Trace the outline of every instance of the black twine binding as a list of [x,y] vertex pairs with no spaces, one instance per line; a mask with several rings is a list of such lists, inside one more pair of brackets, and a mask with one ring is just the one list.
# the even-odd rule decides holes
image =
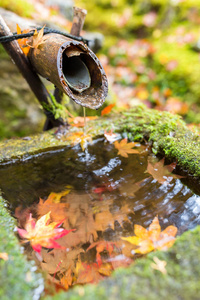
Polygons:
[[[44,35],[49,33],[53,33],[60,34],[69,38],[79,41],[81,41],[88,45],[88,44],[90,40],[88,39],[84,39],[84,38],[80,36],[80,37],[75,36],[68,33],[46,27],[44,29]],[[30,37],[34,35],[35,29],[33,29],[30,32],[21,34],[13,33],[13,35],[9,36],[4,36],[0,37],[0,43],[9,42],[19,39]],[[41,31],[42,27],[38,27],[36,29]]]

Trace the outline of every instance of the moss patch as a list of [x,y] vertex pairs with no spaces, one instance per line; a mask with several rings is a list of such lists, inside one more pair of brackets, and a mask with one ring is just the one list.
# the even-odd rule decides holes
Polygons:
[[[149,254],[145,259],[141,259],[127,269],[119,269],[113,273],[112,277],[104,281],[100,282],[97,286],[93,285],[89,285],[82,287],[78,287],[72,290],[67,293],[67,299],[73,300],[82,299],[92,300],[93,299],[132,299],[143,300],[147,299],[151,300],[160,299],[170,299],[175,300],[179,299],[186,300],[191,299],[196,300],[200,298],[200,287],[199,283],[200,273],[199,265],[200,261],[200,227],[197,227],[193,232],[187,232],[177,239],[177,241],[173,247],[166,252],[162,252],[160,251]],[[151,265],[154,257],[156,257],[167,262],[166,268],[167,272],[166,275],[152,268]],[[46,299],[61,300],[66,299],[66,293],[60,293],[52,298],[50,297],[44,298]]]
[[[180,167],[187,170],[193,175],[200,176],[200,138],[198,134],[189,130],[183,120],[179,116],[171,114],[167,112],[161,112],[154,110],[145,108],[144,106],[140,106],[120,114],[116,114],[110,118],[104,117],[90,122],[87,126],[91,128],[89,133],[93,136],[102,135],[104,131],[113,128],[117,131],[122,133],[131,140],[144,141],[152,141],[152,149],[155,154],[161,153],[170,159],[176,159]],[[59,140],[54,133],[56,129],[55,130],[31,137],[25,140],[21,139],[8,140],[0,143],[0,162],[4,162],[19,159],[17,160],[23,159],[54,148],[70,145],[70,140],[65,136],[64,140]],[[69,128],[69,133],[75,132],[80,130],[76,128]]]

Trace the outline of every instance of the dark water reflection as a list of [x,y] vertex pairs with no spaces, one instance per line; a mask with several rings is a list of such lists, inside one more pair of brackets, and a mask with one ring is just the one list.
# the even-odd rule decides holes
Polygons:
[[[151,222],[154,216],[158,215],[162,225],[166,226],[170,224],[177,226],[180,232],[193,228],[200,223],[200,197],[192,192],[187,186],[182,183],[186,179],[173,179],[168,183],[160,184],[147,173],[146,174],[148,152],[143,149],[141,155],[130,154],[128,159],[117,155],[117,150],[109,143],[104,144],[102,140],[100,139],[95,141],[94,145],[88,147],[88,153],[83,153],[78,145],[72,149],[62,149],[58,151],[48,153],[19,164],[1,166],[0,171],[0,187],[3,193],[4,198],[8,201],[9,208],[12,214],[19,205],[26,207],[38,202],[40,197],[46,199],[51,192],[59,192],[65,189],[66,185],[71,184],[76,193],[83,194],[87,194],[97,187],[104,185],[110,185],[114,189],[110,192],[105,190],[101,196],[101,201],[107,201],[112,198],[113,204],[110,210],[120,210],[121,205],[126,202],[134,214],[129,213],[129,219],[133,222],[147,227]],[[98,198],[98,194],[93,193],[94,199]]]
[[[65,229],[75,228],[76,231],[63,238],[59,239],[59,244],[63,246],[66,250],[56,249],[52,250],[42,249],[43,260],[39,262],[30,246],[26,247],[26,253],[30,259],[35,259],[38,266],[47,272],[52,281],[68,287],[69,273],[74,278],[80,258],[82,263],[94,263],[96,259],[95,246],[90,252],[85,251],[92,243],[105,240],[113,243],[121,241],[121,236],[134,236],[134,224],[138,224],[147,228],[157,214],[163,229],[170,225],[176,225],[179,234],[200,224],[200,197],[182,182],[187,182],[187,178],[179,179],[171,178],[163,184],[158,183],[146,170],[150,153],[144,146],[138,147],[140,154],[131,154],[126,158],[117,155],[117,151],[112,144],[106,143],[101,138],[94,141],[93,145],[89,146],[87,151],[83,153],[79,145],[73,147],[50,152],[19,164],[5,165],[0,167],[0,186],[4,197],[8,202],[8,207],[13,217],[18,209],[19,226],[23,227],[25,220],[23,213],[32,212],[37,219],[52,209],[52,219],[55,212],[67,220],[62,224]],[[61,203],[67,207],[63,211],[54,203],[55,211],[51,207],[42,213],[38,198],[47,199],[51,192],[59,193],[65,190],[67,185],[72,186],[70,193],[62,198]],[[124,252],[116,250],[116,257],[124,256]],[[78,276],[78,283],[83,283]],[[19,206],[22,213],[19,215]],[[98,271],[94,269],[92,274]]]

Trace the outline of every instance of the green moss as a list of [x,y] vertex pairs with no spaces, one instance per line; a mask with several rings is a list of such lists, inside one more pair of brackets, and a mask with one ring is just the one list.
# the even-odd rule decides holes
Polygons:
[[[145,106],[140,106],[120,114],[116,114],[111,118],[102,117],[90,122],[89,124],[91,136],[103,135],[104,131],[112,128],[127,135],[130,140],[145,141],[150,141],[152,144],[152,151],[156,154],[162,153],[163,154],[170,159],[177,159],[178,165],[195,176],[200,176],[200,171],[199,167],[200,163],[200,138],[198,134],[189,130],[183,120],[177,115],[173,115],[167,112],[162,112],[155,110],[145,108]],[[0,143],[0,162],[9,161],[13,159],[19,159],[52,149],[52,148],[70,145],[70,140],[68,140],[66,135],[64,140],[59,140],[54,134],[55,130],[31,137],[27,140],[17,139],[4,141]],[[75,132],[80,130],[77,128],[69,128],[69,132]]]
[[[80,299],[84,300],[101,299],[128,299],[141,300],[170,299],[175,300],[179,299],[186,300],[191,299],[196,300],[200,298],[200,287],[199,283],[200,273],[199,265],[200,261],[200,227],[198,227],[193,231],[187,232],[177,239],[175,245],[166,252],[157,251],[157,252],[149,254],[145,259],[140,259],[133,265],[126,269],[119,269],[114,272],[111,277],[104,281],[100,282],[97,286],[93,285],[89,285],[82,287],[78,287],[68,292],[67,294],[63,292],[53,297],[48,297],[44,299],[62,300],[68,298],[66,299],[74,300]],[[155,270],[151,266],[154,257],[156,257],[167,262],[166,269],[168,274],[163,274],[159,271]]]
[[28,263],[22,253],[22,250],[18,243],[17,238],[15,237],[13,232],[15,225],[14,219],[10,216],[5,207],[5,203],[0,195],[0,241],[1,239],[0,248],[0,252],[6,252],[9,258],[7,261],[0,259],[0,299],[5,300],[32,299],[35,290],[38,286],[42,284],[42,279],[40,275],[33,272],[34,266],[32,262]]
[[34,12],[34,6],[29,2],[25,0],[17,0],[19,1],[11,0],[0,0],[0,7],[2,7],[8,10],[12,11],[21,16],[26,17],[31,17],[33,12]]

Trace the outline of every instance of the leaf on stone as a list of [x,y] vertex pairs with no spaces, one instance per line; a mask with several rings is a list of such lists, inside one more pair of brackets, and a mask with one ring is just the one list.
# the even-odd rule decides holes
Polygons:
[[135,254],[136,253],[145,254],[154,250],[166,250],[173,245],[175,241],[175,237],[177,233],[177,229],[176,227],[172,225],[167,227],[164,231],[161,232],[161,228],[159,222],[158,217],[155,217],[150,225],[148,230],[143,227],[139,225],[134,225],[134,230],[135,236],[127,237],[123,237],[122,240],[124,240],[138,247],[138,248],[134,249]]
[[117,155],[118,154],[126,158],[128,157],[128,154],[134,154],[139,153],[139,151],[135,149],[131,149],[137,145],[133,142],[127,143],[127,139],[126,138],[122,140],[120,142],[116,141],[115,140],[114,145],[115,147],[118,151]]
[[95,216],[95,229],[98,231],[104,231],[109,227],[111,227],[114,231],[114,224],[113,215],[108,211],[102,211],[104,212],[97,213]]
[[81,131],[80,132],[76,132],[72,134],[67,136],[67,140],[70,140],[72,145],[80,144],[80,145],[82,149],[83,152],[87,146],[88,143],[92,143],[92,139],[91,135],[87,134],[83,134],[85,133]]
[[147,172],[152,175],[152,177],[156,180],[161,184],[166,183],[164,182],[168,183],[174,178],[179,179],[177,178],[182,178],[185,176],[182,176],[170,173],[176,168],[176,162],[172,163],[168,165],[164,165],[164,162],[165,158],[155,163],[150,160],[150,157],[148,160],[148,164],[146,172]]
[[59,244],[54,241],[66,235],[72,231],[74,231],[74,229],[68,230],[66,230],[62,228],[58,228],[63,222],[63,220],[58,222],[54,222],[50,223],[50,216],[51,212],[49,212],[36,221],[32,218],[32,214],[30,214],[28,219],[24,227],[24,229],[21,228],[17,228],[19,235],[23,238],[25,243],[30,242],[31,246],[32,246],[33,250],[39,253],[41,252],[42,247],[49,248],[62,248]]

